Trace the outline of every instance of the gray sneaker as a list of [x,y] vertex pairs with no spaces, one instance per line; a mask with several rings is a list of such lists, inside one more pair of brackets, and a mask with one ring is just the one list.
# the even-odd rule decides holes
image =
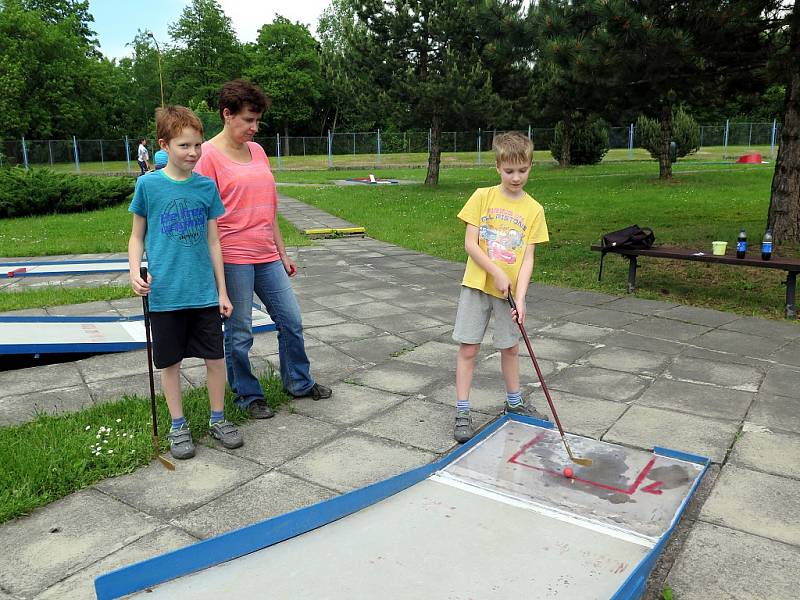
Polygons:
[[209,431],[210,435],[215,439],[219,440],[225,448],[230,449],[240,448],[243,444],[243,438],[237,427],[233,424],[225,420],[211,424]]
[[186,425],[177,430],[171,431],[167,434],[167,438],[170,442],[170,452],[173,458],[180,460],[191,458],[195,456],[195,448],[189,428]]
[[473,437],[474,433],[474,429],[471,415],[471,411],[457,411],[455,420],[454,433],[454,438],[457,442],[462,443],[467,441]]
[[534,407],[529,407],[522,403],[516,406],[512,406],[505,402],[505,413],[511,413],[531,417],[545,421],[549,421],[548,417],[540,413]]

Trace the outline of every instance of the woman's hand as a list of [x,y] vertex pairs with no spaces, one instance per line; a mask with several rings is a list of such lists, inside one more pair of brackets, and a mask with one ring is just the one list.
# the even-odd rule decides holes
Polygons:
[[291,277],[295,276],[297,272],[297,268],[295,264],[291,260],[288,256],[285,255],[281,257],[284,268],[288,276]]

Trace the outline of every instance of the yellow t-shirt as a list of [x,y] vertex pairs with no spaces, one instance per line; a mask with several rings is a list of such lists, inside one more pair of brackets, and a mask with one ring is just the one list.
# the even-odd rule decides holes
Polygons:
[[[480,188],[476,190],[458,214],[458,218],[466,223],[479,228],[479,246],[510,278],[515,294],[517,279],[527,245],[547,242],[549,238],[543,207],[527,193],[516,199],[509,198],[502,192],[501,185],[488,188]],[[468,256],[462,285],[480,290],[495,297],[503,297],[502,293],[495,288],[492,277]]]

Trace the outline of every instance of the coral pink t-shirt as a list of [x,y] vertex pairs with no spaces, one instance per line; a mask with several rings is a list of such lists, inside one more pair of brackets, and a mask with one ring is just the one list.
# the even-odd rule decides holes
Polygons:
[[202,144],[202,155],[195,167],[195,171],[215,181],[225,209],[225,214],[217,219],[224,262],[235,264],[253,264],[271,262],[279,259],[279,254],[275,243],[273,226],[277,211],[277,192],[274,178],[270,169],[269,161],[262,147],[254,142],[247,142],[252,161],[245,163],[238,163],[229,158],[208,141]]

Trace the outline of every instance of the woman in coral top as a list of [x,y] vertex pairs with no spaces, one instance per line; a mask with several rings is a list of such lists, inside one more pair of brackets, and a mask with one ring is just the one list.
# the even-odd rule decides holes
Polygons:
[[260,118],[268,103],[266,96],[258,87],[244,80],[225,83],[219,95],[219,110],[224,126],[222,131],[202,146],[202,155],[195,168],[197,172],[216,181],[226,213],[218,220],[227,289],[234,311],[225,326],[225,354],[228,379],[237,404],[255,418],[270,418],[274,413],[265,401],[262,388],[250,365],[249,351],[253,344],[252,321],[252,304],[254,291],[264,305],[277,328],[281,377],[285,390],[294,397],[311,397],[315,400],[331,397],[330,388],[317,384],[310,374],[310,363],[305,349],[300,309],[289,279],[298,271],[287,255],[277,219],[277,192],[269,161],[262,147],[252,140],[258,130]]

